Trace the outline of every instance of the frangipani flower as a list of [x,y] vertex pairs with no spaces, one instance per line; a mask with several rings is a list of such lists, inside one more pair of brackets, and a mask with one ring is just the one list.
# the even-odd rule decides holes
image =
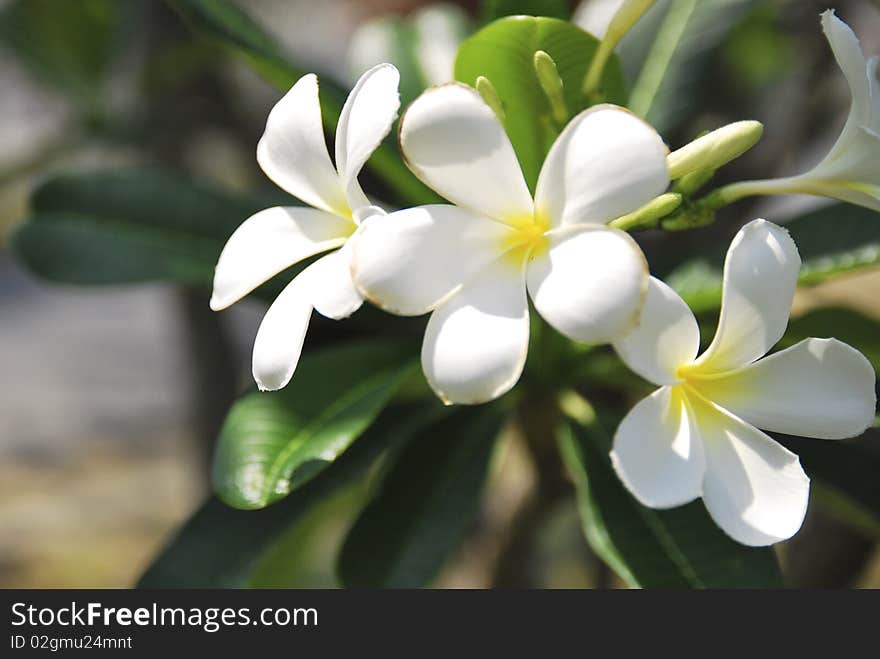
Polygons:
[[758,429],[828,440],[859,435],[873,423],[875,410],[874,372],[866,357],[851,347],[834,339],[809,339],[761,359],[785,332],[800,265],[798,250],[785,230],[762,219],[746,224],[730,245],[724,268],[722,308],[717,332],[709,348],[698,358],[699,332],[696,320],[684,301],[662,281],[651,278],[640,327],[613,345],[629,368],[661,387],[637,404],[621,422],[614,439],[612,462],[619,476],[640,503],[653,508],[672,508],[702,496],[711,518],[729,535],[745,545],[767,545],[791,537],[802,525],[808,501],[809,481],[796,456]]
[[257,160],[264,171],[276,184],[312,207],[273,207],[259,212],[246,220],[230,237],[217,262],[211,306],[215,311],[226,308],[281,271],[306,258],[325,251],[333,251],[307,267],[287,285],[267,311],[256,336],[253,355],[253,376],[262,391],[283,388],[294,374],[313,308],[328,318],[341,319],[356,311],[364,301],[351,281],[349,239],[356,231],[363,215],[381,211],[370,205],[356,178],[366,161],[390,130],[399,110],[398,73],[395,67],[384,63],[363,74],[345,102],[337,125],[334,168],[324,140],[316,76],[311,73],[301,78],[270,112],[265,130],[257,149]]
[[866,60],[856,35],[844,22],[837,18],[832,10],[826,10],[821,17],[823,29],[851,91],[852,102],[848,118],[840,135],[828,154],[810,171],[793,177],[736,183],[719,190],[721,199],[726,203],[747,195],[766,194],[808,194],[830,197],[880,211],[880,92],[877,75],[879,58],[875,56]]
[[606,343],[635,324],[643,299],[648,276],[644,256],[629,235],[604,224],[637,209],[668,187],[667,148],[653,128],[623,109],[598,105],[576,116],[553,144],[540,173],[533,200],[508,137],[493,111],[472,88],[456,83],[428,90],[410,106],[401,120],[400,145],[413,173],[455,205],[428,205],[399,211],[367,221],[354,244],[353,271],[356,285],[366,297],[388,311],[403,315],[431,313],[422,348],[422,367],[433,390],[447,403],[479,403],[498,397],[516,384],[525,363],[529,334],[528,290],[536,309],[553,327],[574,340]]

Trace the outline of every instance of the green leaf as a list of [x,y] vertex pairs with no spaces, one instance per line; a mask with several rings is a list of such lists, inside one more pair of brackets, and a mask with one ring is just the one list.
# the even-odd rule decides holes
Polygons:
[[[505,109],[504,125],[514,147],[527,182],[533,192],[544,159],[558,132],[558,127],[554,124],[550,105],[540,86],[533,65],[534,53],[539,50],[547,52],[555,62],[563,83],[566,103],[572,117],[591,104],[582,91],[583,77],[599,43],[596,39],[573,24],[551,18],[521,16],[503,19],[490,24],[465,41],[461,46],[456,61],[455,78],[474,87],[479,76],[487,78],[495,88]],[[609,102],[624,104],[626,99],[625,87],[617,58],[611,57],[603,77],[603,86]]]
[[576,484],[579,509],[586,538],[597,555],[631,586],[647,588],[681,588],[778,587],[783,583],[775,555],[771,549],[746,547],[729,538],[713,523],[700,500],[675,509],[658,511],[641,506],[626,490],[612,469],[608,453],[610,447],[608,437],[593,425],[587,427],[572,422],[561,426],[557,437],[564,462]]
[[38,188],[31,201],[32,215],[12,234],[11,245],[18,258],[35,273],[50,280],[66,283],[100,285],[166,280],[210,288],[215,264],[225,241],[238,225],[259,209],[271,205],[267,199],[256,200],[234,197],[171,175],[152,170],[127,170],[118,172],[63,175],[50,180]]
[[386,410],[355,444],[328,468],[287,498],[268,508],[254,511],[244,511],[228,507],[215,497],[200,508],[167,545],[141,578],[138,586],[144,588],[196,588],[241,587],[258,578],[266,582],[265,567],[285,542],[310,515],[326,501],[367,477],[370,466],[386,452],[396,450],[417,435],[432,418],[430,411],[423,406],[402,408],[398,406]]
[[637,114],[644,117],[662,133],[670,129],[676,117],[680,117],[693,107],[693,100],[701,91],[701,83],[710,70],[711,51],[719,45],[753,4],[752,0],[671,0],[656,33],[630,97],[630,108]]
[[231,408],[220,434],[213,467],[214,490],[222,500],[233,507],[245,509],[262,508],[286,496],[332,463],[371,423],[390,400],[412,368],[414,350],[408,345],[373,343],[358,344],[326,350],[303,357],[292,382],[281,391],[269,393],[254,392],[240,399]]
[[506,408],[502,403],[474,408],[461,408],[434,426],[404,449],[385,478],[376,496],[368,505],[352,528],[341,553],[339,569],[343,583],[348,586],[411,588],[424,586],[434,577],[448,556],[461,540],[469,524],[479,509],[480,498],[497,436],[506,416]]
[[0,10],[0,43],[12,48],[24,64],[44,80],[72,94],[82,103],[91,105],[112,63],[112,56],[120,45],[121,28],[125,20],[131,18],[131,3],[121,3],[115,0],[79,0],[75,2],[58,2],[54,0],[15,0]]
[[[803,260],[798,284],[809,285],[880,263],[880,217],[875,211],[848,204],[833,204],[800,217],[783,225],[789,231],[797,246]],[[680,294],[696,314],[720,308],[722,287],[722,272],[724,253],[717,250],[713,257],[703,257],[685,262],[671,271],[664,280]]]
[[568,20],[571,16],[570,3],[566,0],[483,0],[481,14],[484,22],[488,23],[505,17],[522,15],[531,16],[540,16],[556,18],[562,20]]
[[[281,91],[285,92],[306,72],[292,64],[279,46],[244,10],[228,0],[166,0],[194,30],[207,37],[247,63],[259,74]],[[372,154],[367,166],[392,186],[401,204],[415,205],[435,202],[437,197],[412,175],[403,163],[395,146],[387,140]],[[334,131],[347,93],[327,75],[322,75],[320,99],[323,124],[330,131]]]

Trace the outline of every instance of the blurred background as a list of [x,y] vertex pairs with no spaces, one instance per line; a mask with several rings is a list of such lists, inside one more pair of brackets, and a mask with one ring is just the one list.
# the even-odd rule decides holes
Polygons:
[[[130,587],[174,531],[208,495],[211,445],[230,401],[250,387],[250,349],[264,306],[248,299],[220,315],[209,311],[207,290],[166,285],[79,287],[41,281],[16,262],[7,249],[10,232],[27,216],[32,189],[50,175],[148,165],[237,194],[275,195],[253,157],[269,109],[281,95],[238,61],[189,30],[176,12],[159,0],[0,0],[0,587]],[[757,2],[729,0],[688,39],[694,81],[684,81],[653,120],[673,149],[705,129],[747,117],[763,121],[766,135],[759,146],[724,172],[724,178],[760,178],[803,171],[813,164],[835,138],[848,109],[848,91],[821,33],[818,16],[829,1],[800,0]],[[426,3],[413,0],[243,0],[239,4],[280,43],[302,69],[319,71],[346,86],[369,65],[394,56],[382,34],[391,25],[410,20],[423,40],[422,77],[429,82],[452,78],[448,54],[459,38],[481,25],[480,2],[447,3],[444,21],[417,11]],[[790,585],[880,587],[877,525],[847,523],[812,504],[806,526],[782,551]],[[515,441],[496,464],[485,506],[473,532],[437,585],[482,587],[506,580],[489,566],[533,474]],[[528,585],[567,587],[615,585],[582,541],[573,501],[566,499],[539,525],[539,540],[526,565]],[[796,315],[827,306],[843,307],[880,322],[880,279],[876,272],[844,278],[798,293]],[[820,201],[790,197],[736,205],[736,218],[682,240],[724,244],[740,222],[762,215],[778,222]],[[333,585],[332,562],[320,548],[334,543],[352,519],[344,500],[324,523],[301,585]],[[868,55],[880,53],[880,8],[870,0],[838,0],[838,14],[856,30]],[[308,343],[317,346],[342,330],[317,321]],[[637,31],[620,46],[626,70],[640,48]]]

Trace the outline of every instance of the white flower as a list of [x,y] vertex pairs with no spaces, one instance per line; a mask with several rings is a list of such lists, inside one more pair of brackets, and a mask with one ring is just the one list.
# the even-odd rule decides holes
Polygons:
[[294,374],[313,308],[328,318],[343,319],[359,308],[363,300],[351,281],[349,239],[356,231],[362,214],[381,211],[370,206],[356,178],[366,161],[390,130],[399,110],[398,72],[392,65],[382,64],[363,74],[345,102],[337,125],[334,168],[324,140],[316,75],[303,76],[270,112],[265,130],[257,149],[257,160],[267,176],[283,189],[313,207],[274,207],[259,212],[246,220],[229,238],[216,265],[211,309],[225,309],[280,272],[305,258],[330,250],[335,250],[310,265],[289,283],[267,311],[256,336],[253,357],[253,375],[261,390],[274,390],[284,387]]
[[722,308],[717,332],[709,348],[698,358],[699,332],[696,320],[684,301],[664,283],[652,277],[639,328],[613,345],[629,368],[661,387],[636,405],[622,421],[614,438],[612,461],[619,476],[640,503],[653,508],[670,508],[702,497],[711,517],[731,538],[748,545],[767,545],[791,537],[800,527],[807,508],[809,481],[797,457],[758,429],[829,440],[859,435],[872,424],[875,412],[874,371],[864,355],[835,339],[809,339],[761,359],[785,332],[800,265],[798,250],[785,230],[762,219],[747,224],[731,242],[724,268]]
[[640,207],[668,187],[667,148],[654,130],[629,112],[613,106],[596,106],[574,118],[553,145],[541,171],[533,200],[508,137],[494,113],[473,89],[457,83],[428,90],[411,105],[401,120],[401,148],[413,173],[453,204],[416,207],[369,219],[354,244],[353,270],[356,284],[366,297],[388,311],[404,315],[431,313],[422,349],[422,367],[432,388],[446,403],[479,403],[498,397],[516,384],[525,363],[529,334],[528,291],[538,312],[553,326],[573,340],[606,343],[634,324],[642,303],[647,282],[646,262],[639,248],[627,234],[603,224]]
[[841,134],[827,155],[811,170],[801,175],[785,178],[735,183],[725,189],[727,201],[754,194],[808,194],[830,197],[880,211],[880,91],[877,78],[878,60],[876,56],[866,60],[856,36],[846,24],[835,16],[833,10],[827,10],[821,15],[823,29],[851,91],[852,102],[849,114]]

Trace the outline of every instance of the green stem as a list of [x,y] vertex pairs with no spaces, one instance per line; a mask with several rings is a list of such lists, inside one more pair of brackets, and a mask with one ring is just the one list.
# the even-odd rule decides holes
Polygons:
[[674,0],[663,20],[654,42],[647,56],[643,67],[630,95],[629,108],[640,117],[645,117],[648,113],[684,32],[696,7],[696,0]]
[[705,210],[713,211],[746,197],[763,195],[782,194],[789,192],[797,192],[797,190],[786,190],[786,179],[768,179],[764,180],[746,181],[729,184],[715,190],[696,202],[696,206]]

